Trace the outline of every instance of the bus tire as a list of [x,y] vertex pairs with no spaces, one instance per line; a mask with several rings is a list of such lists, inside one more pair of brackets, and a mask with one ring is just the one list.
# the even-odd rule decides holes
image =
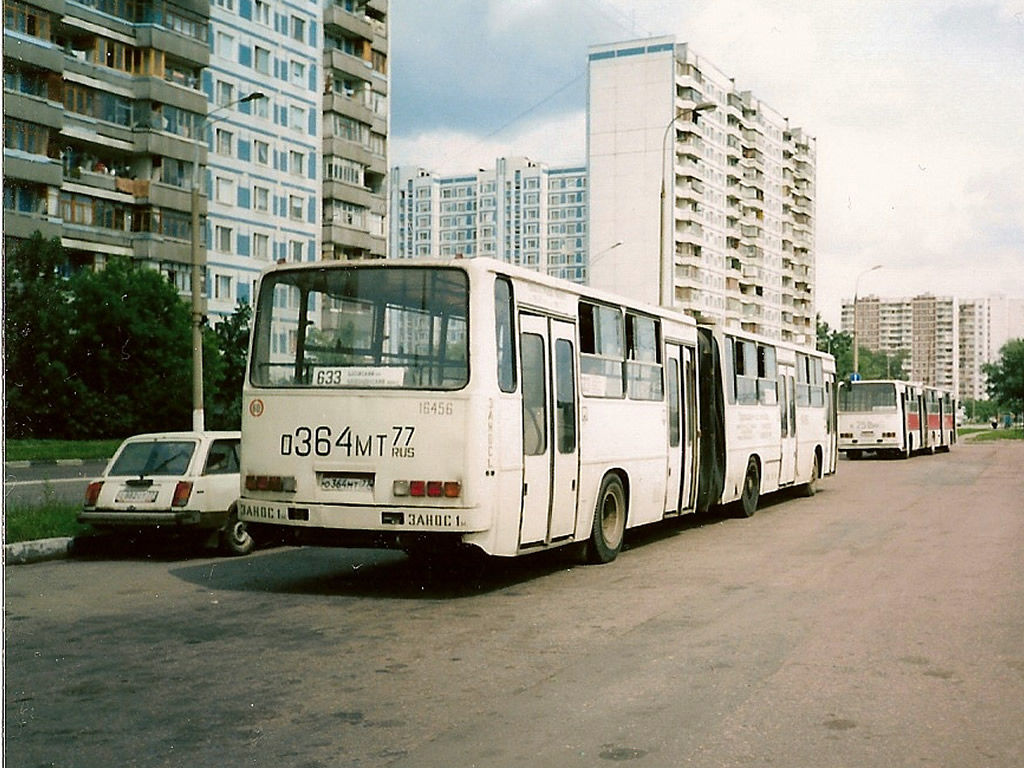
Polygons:
[[760,490],[760,470],[756,459],[752,456],[749,460],[744,478],[741,496],[738,503],[738,510],[743,517],[749,518],[755,514],[759,500]]
[[820,457],[818,451],[815,451],[812,467],[811,475],[808,481],[802,488],[804,497],[813,497],[817,491],[817,483],[820,473]]
[[591,534],[584,551],[585,560],[592,564],[602,564],[612,562],[621,550],[623,543],[627,511],[625,490],[619,477],[613,473],[604,478],[597,498]]
[[233,556],[241,556],[250,554],[254,547],[254,540],[251,534],[246,528],[246,524],[238,519],[237,509],[233,506],[229,512],[227,521],[221,532],[221,549],[225,554]]

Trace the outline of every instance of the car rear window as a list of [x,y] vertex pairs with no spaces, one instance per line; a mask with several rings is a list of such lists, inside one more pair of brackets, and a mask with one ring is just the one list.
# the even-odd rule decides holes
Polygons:
[[125,445],[108,474],[114,476],[182,475],[186,472],[196,446],[195,441],[151,441],[149,442],[135,442]]

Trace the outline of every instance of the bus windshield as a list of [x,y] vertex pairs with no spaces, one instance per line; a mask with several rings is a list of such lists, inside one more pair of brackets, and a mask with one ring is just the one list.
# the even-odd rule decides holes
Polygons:
[[842,412],[867,412],[896,409],[896,394],[895,385],[891,383],[856,382],[840,388],[838,410]]
[[261,282],[254,328],[254,343],[249,379],[254,386],[317,388],[460,389],[468,383],[468,321],[469,289],[467,273],[457,268],[417,267],[340,267],[325,269],[300,269],[271,272]]

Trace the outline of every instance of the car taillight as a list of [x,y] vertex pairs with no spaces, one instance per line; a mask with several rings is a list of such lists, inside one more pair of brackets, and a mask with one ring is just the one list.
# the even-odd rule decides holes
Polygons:
[[176,485],[172,501],[172,506],[177,507],[184,507],[188,502],[193,486],[193,482],[183,481],[179,481]]
[[431,497],[458,498],[461,494],[461,483],[456,481],[394,480],[392,488],[393,497]]
[[245,479],[245,488],[250,491],[273,491],[296,492],[296,477],[286,476],[247,475]]
[[103,484],[102,481],[89,483],[85,492],[85,506],[90,507],[94,507],[96,504]]

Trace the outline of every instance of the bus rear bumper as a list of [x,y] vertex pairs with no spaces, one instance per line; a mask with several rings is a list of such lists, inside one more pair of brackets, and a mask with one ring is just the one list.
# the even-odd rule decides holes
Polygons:
[[385,506],[303,504],[299,502],[282,502],[247,499],[243,497],[238,502],[239,519],[247,523],[301,529],[313,529],[342,532],[392,535],[398,532],[415,533],[436,533],[460,535],[485,530],[489,527],[489,522],[479,508],[420,508]]

